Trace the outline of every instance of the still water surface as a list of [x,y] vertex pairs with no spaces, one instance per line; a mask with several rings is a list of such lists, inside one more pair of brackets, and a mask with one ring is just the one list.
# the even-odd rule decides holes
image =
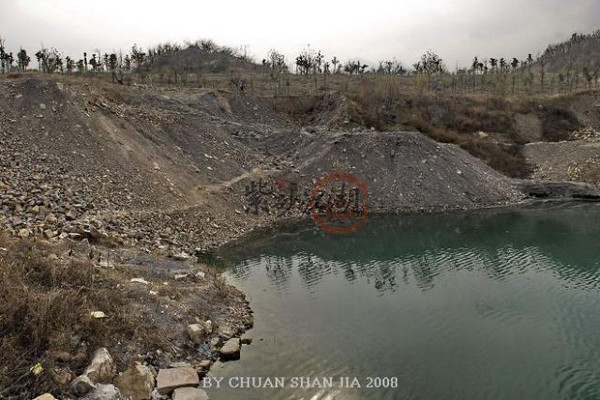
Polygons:
[[[252,345],[243,347],[241,361],[215,364],[209,376],[225,378],[224,388],[208,390],[212,400],[231,399],[600,399],[600,204],[578,203],[448,214],[375,217],[353,235],[329,235],[308,224],[259,236],[233,249],[223,250],[227,280],[246,293],[255,312],[255,327],[245,335],[255,339]],[[241,376],[286,378],[286,389],[228,389],[227,378]],[[334,388],[290,389],[291,377],[333,377]],[[368,377],[397,378],[397,388],[366,388]],[[357,377],[362,388],[339,388],[339,377]]]

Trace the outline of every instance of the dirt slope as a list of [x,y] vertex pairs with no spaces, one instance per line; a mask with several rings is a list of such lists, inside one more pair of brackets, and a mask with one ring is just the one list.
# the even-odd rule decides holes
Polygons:
[[[231,207],[224,201],[210,202],[210,195],[205,188],[213,188],[245,174],[256,168],[271,169],[273,159],[238,140],[240,129],[259,130],[249,118],[241,119],[232,114],[228,101],[218,93],[204,90],[186,91],[155,90],[132,87],[127,88],[74,79],[57,78],[0,80],[0,221],[10,232],[24,236],[61,236],[103,238],[130,213],[143,216],[142,221],[155,211],[165,212],[204,205],[203,224],[196,229],[204,232],[204,225],[210,225],[210,213],[219,213]],[[145,233],[130,230],[116,236],[117,242],[135,241]],[[161,233],[168,247],[170,233],[154,228],[151,239],[162,246]]]
[[128,87],[68,77],[34,77],[0,81],[0,224],[13,235],[44,237],[51,240],[68,237],[112,244],[122,244],[174,254],[208,248],[283,217],[300,217],[298,213],[250,213],[246,188],[261,178],[270,184],[288,174],[297,181],[301,189],[310,191],[317,180],[328,172],[352,172],[369,185],[371,211],[387,212],[475,208],[518,201],[521,197],[506,178],[456,146],[440,144],[419,133],[398,132],[384,133],[373,131],[340,132],[319,124],[303,128],[284,112],[276,111],[271,102],[248,95],[199,89]]
[[371,200],[370,205],[374,211],[393,211],[438,210],[481,207],[519,200],[519,195],[502,175],[494,171],[481,161],[454,145],[436,143],[422,134],[414,132],[402,132],[380,133],[371,131],[352,133],[342,133],[331,136],[323,135],[296,155],[302,180],[307,183],[315,177],[334,171],[353,173],[368,185]]

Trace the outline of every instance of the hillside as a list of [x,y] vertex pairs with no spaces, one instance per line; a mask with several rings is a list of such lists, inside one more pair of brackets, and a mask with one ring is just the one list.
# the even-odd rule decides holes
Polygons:
[[[339,136],[334,128],[321,127],[311,133],[302,128],[296,120],[274,110],[271,104],[260,99],[228,92],[199,89],[154,89],[89,83],[81,79],[27,77],[0,81],[0,134],[2,138],[1,186],[2,210],[0,222],[9,232],[23,237],[86,238],[93,242],[131,245],[170,254],[207,248],[229,238],[235,237],[276,217],[268,214],[256,216],[243,211],[248,206],[244,188],[252,181],[290,171],[305,176],[304,189],[308,189],[321,174],[348,167],[369,182],[377,180],[385,184],[373,186],[375,210],[385,211],[460,208],[470,208],[506,202],[517,198],[501,176],[471,156],[450,146],[440,146],[418,134],[401,133],[379,134],[370,132]],[[394,166],[389,165],[389,146],[396,146]]]
[[561,43],[550,45],[545,51],[542,56],[548,72],[555,73],[565,73],[573,71],[582,71],[584,66],[591,75],[595,74],[600,68],[600,29],[590,34],[573,34],[571,38]]
[[[218,359],[224,339],[240,335],[254,322],[244,297],[221,280],[204,262],[212,249],[261,228],[313,216],[318,207],[310,202],[320,178],[334,172],[352,174],[366,185],[368,213],[432,212],[516,204],[529,196],[598,198],[597,189],[583,185],[514,181],[499,171],[522,171],[531,164],[536,179],[574,179],[556,171],[570,166],[568,157],[596,139],[600,113],[597,93],[591,92],[567,96],[506,99],[483,96],[444,96],[407,94],[384,108],[376,94],[371,97],[349,92],[302,98],[276,98],[224,89],[123,86],[96,79],[55,75],[27,74],[0,80],[0,273],[2,279],[19,284],[2,286],[1,331],[8,332],[0,345],[5,356],[0,365],[0,397],[31,398],[47,390],[69,396],[73,379],[84,371],[96,349],[105,345],[115,359],[117,369],[122,372],[137,359],[159,370],[186,359],[202,374]],[[199,353],[186,332],[186,325],[211,320],[211,355]],[[52,372],[18,383],[41,359],[42,368]],[[598,171],[590,168],[576,177],[597,184]],[[582,158],[593,157],[598,146],[587,145]],[[89,314],[100,310],[109,317],[96,322]]]
[[[185,48],[177,51],[165,51],[157,50],[161,53],[155,55],[152,60],[152,68],[161,74],[170,75],[176,70],[180,77],[185,73],[192,74],[197,78],[203,74],[227,73],[233,70],[242,69],[247,72],[260,70],[263,67],[254,63],[248,59],[243,55],[236,54],[236,50],[216,46],[208,48],[203,48],[201,44],[192,44]],[[171,83],[177,83],[177,81],[171,81]],[[213,43],[207,41],[204,43]]]

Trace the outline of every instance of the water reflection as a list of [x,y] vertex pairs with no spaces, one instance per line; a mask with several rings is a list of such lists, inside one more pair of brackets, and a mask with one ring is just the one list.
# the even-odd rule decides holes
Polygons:
[[600,250],[600,206],[591,202],[462,213],[371,218],[354,236],[328,235],[308,224],[292,227],[246,240],[242,246],[225,248],[222,254],[226,278],[247,293],[255,313],[254,344],[244,348],[240,362],[215,365],[212,376],[358,376],[391,376],[399,378],[400,387],[375,390],[342,388],[301,390],[218,390],[210,393],[212,399],[480,399],[600,399],[600,291]]
[[[237,278],[243,279],[248,273],[248,265],[258,263],[263,265],[271,282],[284,292],[293,273],[294,262],[298,265],[297,272],[307,288],[315,287],[328,274],[341,274],[350,283],[359,278],[368,280],[377,291],[395,291],[399,282],[408,282],[409,275],[422,290],[432,289],[441,270],[482,269],[496,280],[503,280],[509,274],[517,274],[530,267],[534,258],[554,267],[557,274],[567,280],[580,280],[579,284],[591,285],[596,289],[598,282],[588,279],[597,275],[600,262],[597,257],[600,234],[600,221],[574,219],[572,214],[582,208],[598,210],[598,205],[586,203],[578,205],[557,205],[509,210],[489,210],[465,213],[460,212],[443,215],[410,215],[396,218],[374,217],[356,234],[350,236],[325,234],[310,224],[290,227],[273,237],[259,238],[242,247],[223,249],[226,256],[225,267],[230,267]],[[565,253],[561,245],[566,239],[572,247]]]

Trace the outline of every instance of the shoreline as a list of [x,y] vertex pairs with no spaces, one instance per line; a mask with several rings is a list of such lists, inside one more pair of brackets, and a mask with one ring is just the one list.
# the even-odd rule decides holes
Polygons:
[[[33,304],[48,306],[49,291],[66,292],[75,305],[57,304],[60,311],[76,317],[31,314],[33,327],[40,325],[35,318],[57,319],[73,332],[66,341],[58,330],[38,332],[45,341],[12,378],[29,377],[29,369],[41,362],[46,372],[38,379],[51,381],[65,396],[73,379],[83,374],[97,349],[107,346],[114,353],[117,371],[122,372],[138,361],[158,370],[184,362],[203,375],[215,360],[204,344],[220,351],[226,340],[240,338],[251,325],[251,309],[241,291],[230,285],[211,266],[211,259],[218,251],[282,227],[308,221],[310,216],[298,216],[307,198],[294,199],[284,215],[252,214],[247,189],[262,179],[296,186],[309,194],[323,175],[335,173],[353,174],[368,183],[369,215],[430,214],[517,206],[542,200],[600,199],[599,189],[579,183],[511,180],[490,166],[488,152],[473,154],[456,145],[439,142],[410,125],[398,125],[381,132],[366,126],[328,125],[326,118],[309,127],[276,109],[262,98],[215,90],[166,91],[160,88],[120,87],[100,82],[90,85],[74,77],[34,75],[0,81],[5,107],[0,107],[0,200],[0,231],[10,237],[0,249],[1,260],[9,265],[21,255],[20,245],[40,261],[40,283],[21,274],[32,262],[25,260],[13,268],[14,278],[31,286],[22,306],[19,295],[12,296],[16,306],[8,310],[19,321],[18,307]],[[86,271],[86,277],[65,286],[64,282],[44,278],[72,267],[72,274],[63,277],[67,283]],[[465,133],[461,138],[492,150],[497,144]],[[275,212],[284,190],[263,198]],[[13,325],[15,340],[30,335]],[[90,320],[90,312],[104,312],[104,317]],[[499,157],[509,164],[519,160]],[[45,354],[52,349],[66,354]],[[116,309],[112,300],[123,303]],[[18,350],[27,355],[30,349]]]

